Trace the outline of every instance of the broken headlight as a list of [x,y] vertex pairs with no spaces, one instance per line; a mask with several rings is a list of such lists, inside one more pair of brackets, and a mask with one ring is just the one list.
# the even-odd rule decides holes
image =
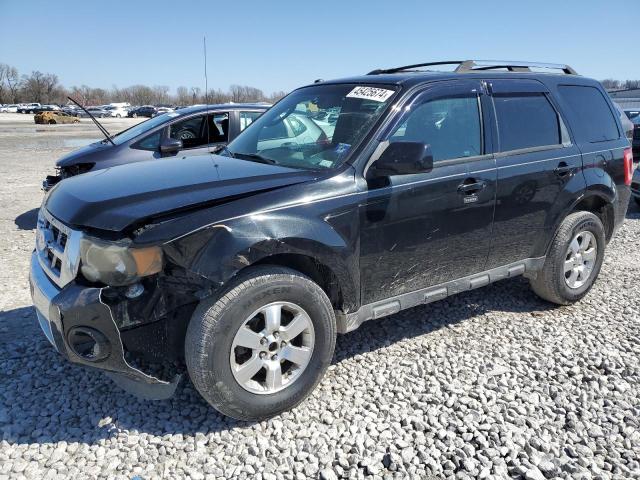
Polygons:
[[162,271],[163,261],[162,250],[157,246],[138,248],[132,247],[129,241],[113,242],[104,241],[93,238],[83,238],[80,246],[81,254],[81,272],[88,281],[103,283],[112,286],[121,286],[133,283],[142,277],[154,274]]

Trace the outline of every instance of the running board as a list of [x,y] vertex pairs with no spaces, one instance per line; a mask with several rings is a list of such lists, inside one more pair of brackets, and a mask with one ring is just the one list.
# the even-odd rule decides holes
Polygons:
[[455,294],[485,286],[503,279],[532,274],[542,268],[546,257],[542,257],[524,260],[441,284],[429,287],[362,306],[355,312],[346,314],[340,311],[336,311],[337,329],[339,333],[345,333],[355,330],[365,321],[392,315],[406,309],[440,300]]

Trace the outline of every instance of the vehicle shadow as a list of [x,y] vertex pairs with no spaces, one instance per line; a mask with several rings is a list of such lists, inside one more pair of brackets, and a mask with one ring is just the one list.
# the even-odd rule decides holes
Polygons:
[[[200,397],[189,380],[185,378],[172,399],[161,401],[140,400],[121,390],[99,371],[69,363],[53,350],[39,330],[33,307],[24,307],[0,313],[0,364],[7,366],[0,373],[0,384],[4,395],[0,397],[0,432],[5,440],[13,444],[47,443],[61,441],[93,444],[116,435],[143,432],[159,436],[218,432],[252,425],[220,415]],[[366,322],[356,331],[338,337],[333,363],[337,364],[356,355],[384,348],[401,340],[426,335],[491,311],[507,311],[501,297],[510,297],[508,311],[539,312],[557,308],[540,300],[531,292],[525,278],[496,284],[431,304],[413,308],[383,319]]]
[[17,216],[14,221],[17,227],[22,230],[34,230],[36,227],[39,208],[34,208],[23,213]]

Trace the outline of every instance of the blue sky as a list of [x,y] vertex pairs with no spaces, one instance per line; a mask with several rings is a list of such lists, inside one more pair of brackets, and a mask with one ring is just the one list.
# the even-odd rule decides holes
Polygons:
[[597,78],[640,79],[640,58],[637,39],[640,22],[640,0],[619,0],[612,2],[581,0],[496,1],[460,0],[429,2],[323,0],[315,1],[171,1],[123,0],[97,2],[85,0],[50,1],[0,0],[0,61],[15,66],[22,74],[37,70],[57,74],[65,86],[86,84],[95,87],[127,86],[133,84],[203,86],[202,35],[208,38],[209,87],[226,89],[231,84],[253,85],[269,93],[276,90],[289,90],[319,78],[328,79],[366,72],[372,69],[441,59],[496,58],[569,63],[581,74]]

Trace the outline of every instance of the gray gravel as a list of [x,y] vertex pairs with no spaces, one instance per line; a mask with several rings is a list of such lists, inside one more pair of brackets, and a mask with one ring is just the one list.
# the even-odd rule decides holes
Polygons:
[[609,248],[599,281],[587,298],[575,306],[556,308],[537,299],[524,279],[508,281],[363,325],[358,331],[338,338],[334,363],[313,396],[293,411],[262,423],[248,424],[222,417],[204,403],[188,382],[180,387],[176,399],[160,402],[143,402],[120,391],[101,373],[66,363],[54,352],[36,326],[26,280],[29,254],[33,241],[32,221],[41,198],[37,185],[57,157],[71,148],[47,143],[56,136],[97,137],[84,123],[77,130],[48,128],[45,132],[32,132],[0,115],[0,245],[0,445],[0,479],[9,478],[263,478],[432,478],[619,479],[640,478],[640,281],[640,210],[632,205],[626,222]]

